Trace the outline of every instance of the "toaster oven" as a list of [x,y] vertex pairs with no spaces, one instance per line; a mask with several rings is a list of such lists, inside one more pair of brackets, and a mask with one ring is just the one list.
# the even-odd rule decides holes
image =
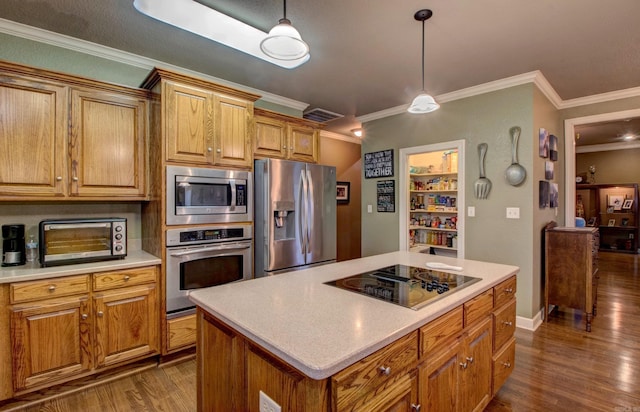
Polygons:
[[41,267],[78,263],[115,259],[124,259],[127,254],[127,220],[123,218],[96,218],[89,219],[42,220],[39,225],[39,233],[40,247],[39,251]]

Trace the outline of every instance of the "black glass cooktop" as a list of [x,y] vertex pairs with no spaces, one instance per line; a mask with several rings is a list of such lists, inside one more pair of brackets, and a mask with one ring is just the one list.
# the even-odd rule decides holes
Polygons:
[[481,280],[481,279],[460,274],[443,272],[430,269],[403,265],[394,265],[328,282],[326,284],[410,308],[416,310],[438,299],[451,294],[469,285]]

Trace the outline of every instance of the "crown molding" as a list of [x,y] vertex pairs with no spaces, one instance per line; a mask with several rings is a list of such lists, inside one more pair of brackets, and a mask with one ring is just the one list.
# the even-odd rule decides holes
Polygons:
[[631,88],[588,96],[566,100],[561,102],[560,109],[570,108],[594,104],[610,101],[640,96],[640,87],[634,87],[636,88]]
[[640,142],[621,142],[617,143],[613,143],[593,145],[581,146],[575,146],[575,153],[589,153],[606,151],[625,150],[632,149],[636,149],[640,148]]
[[79,39],[27,25],[0,18],[0,32],[10,35],[46,44],[132,66],[151,71],[155,66],[176,71],[240,90],[260,95],[262,100],[301,111],[308,107],[308,103],[306,103],[242,85],[209,75],[177,66],[161,61],[153,59]]
[[360,138],[350,136],[337,133],[324,130],[320,130],[320,137],[323,138],[327,138],[344,141],[346,142],[358,144],[362,145],[362,139]]

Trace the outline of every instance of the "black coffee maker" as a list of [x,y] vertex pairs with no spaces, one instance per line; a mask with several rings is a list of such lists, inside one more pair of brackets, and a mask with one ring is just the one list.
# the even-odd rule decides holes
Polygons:
[[26,263],[25,248],[25,224],[9,224],[7,225],[2,225],[2,235],[3,239],[2,256],[2,266],[14,266],[23,265]]

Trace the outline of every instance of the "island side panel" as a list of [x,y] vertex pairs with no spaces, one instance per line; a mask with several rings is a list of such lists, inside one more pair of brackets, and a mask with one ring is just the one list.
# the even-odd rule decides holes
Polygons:
[[329,389],[329,379],[313,380],[267,351],[254,344],[222,322],[198,307],[197,323],[198,411],[217,411],[221,410],[236,411],[259,412],[259,391],[263,392],[281,406],[282,411],[302,410],[312,412],[330,412]]

